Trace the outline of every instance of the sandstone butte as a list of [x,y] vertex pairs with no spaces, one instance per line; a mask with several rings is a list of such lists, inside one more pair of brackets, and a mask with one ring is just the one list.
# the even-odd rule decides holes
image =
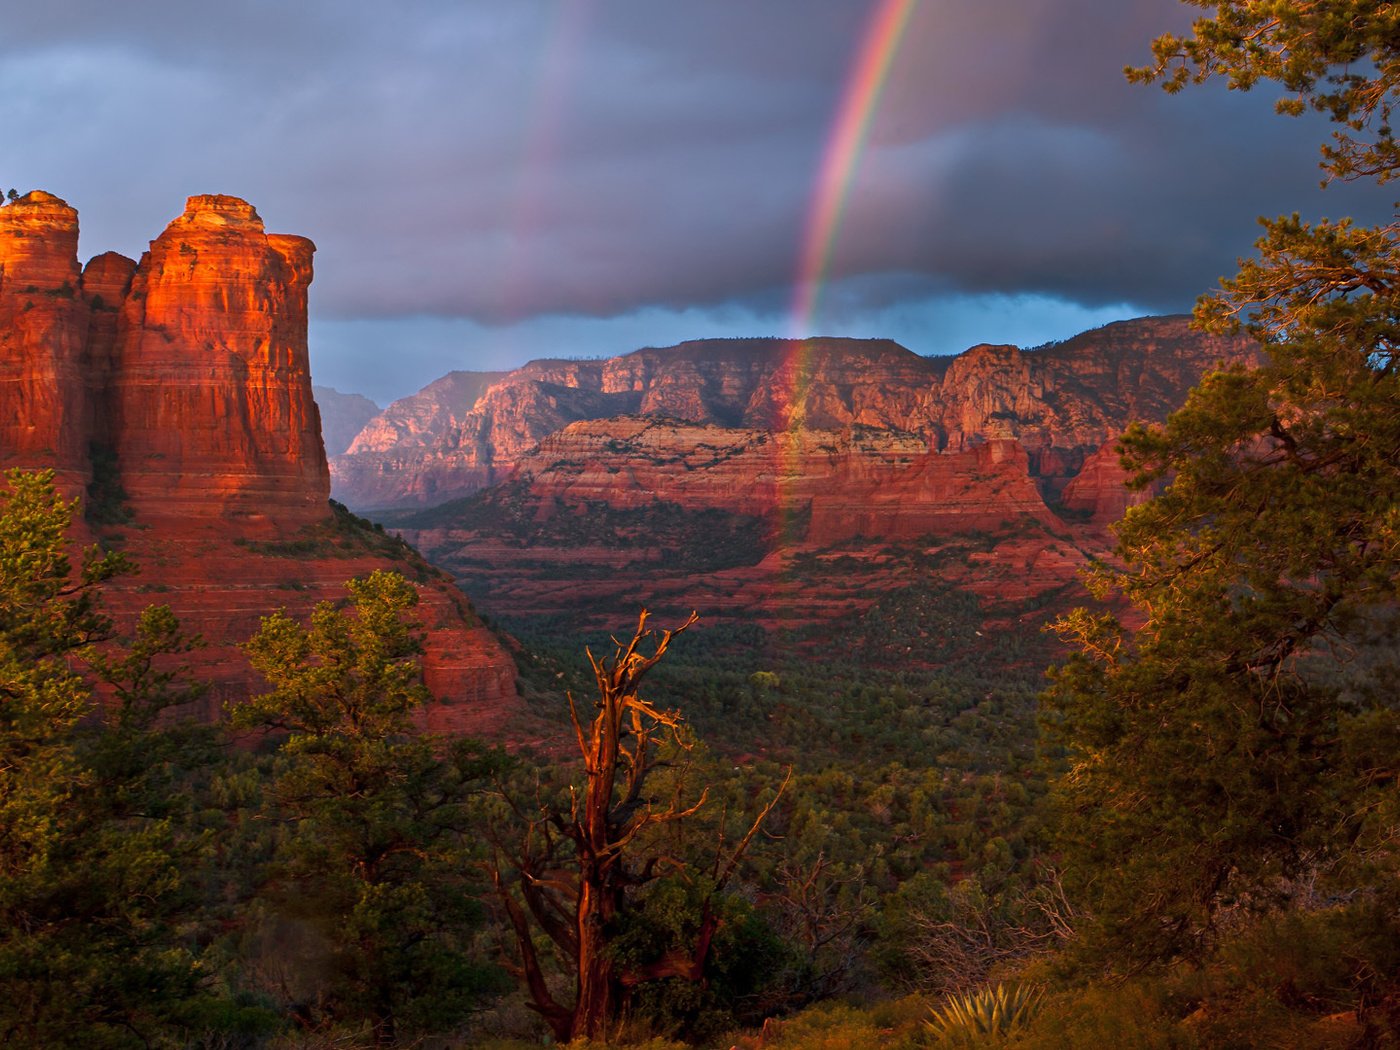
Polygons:
[[[978,595],[991,616],[1032,629],[1019,612],[1063,594],[1061,605],[1085,599],[1075,574],[1113,546],[1106,527],[1146,494],[1129,492],[1113,442],[1131,420],[1163,420],[1208,368],[1254,355],[1248,340],[1205,337],[1174,316],[1122,322],[1040,350],[980,345],[954,358],[926,360],[891,342],[829,339],[703,341],[601,361],[535,361],[488,386],[469,402],[438,385],[391,407],[366,427],[332,469],[343,498],[361,506],[422,504],[496,482],[466,499],[419,511],[377,511],[459,580],[493,616],[549,616],[670,602],[709,614],[799,625],[856,613],[936,560],[939,580]],[[674,557],[686,544],[727,548],[723,558]]]
[[195,659],[195,670],[215,683],[198,714],[214,718],[222,704],[263,686],[237,647],[277,607],[303,618],[317,601],[341,599],[346,578],[392,567],[418,579],[426,638],[425,676],[438,701],[422,716],[426,729],[497,734],[518,706],[513,661],[453,586],[404,547],[359,526],[329,504],[329,477],[306,354],[307,300],[314,246],[307,238],[267,233],[254,208],[235,196],[195,196],[137,263],[111,252],[78,266],[78,213],[58,197],[36,190],[0,209],[0,467],[52,468],[63,491],[87,501],[82,540],[99,539],[130,554],[142,571],[111,586],[106,606],[127,627],[146,604],[164,603],[210,643]]

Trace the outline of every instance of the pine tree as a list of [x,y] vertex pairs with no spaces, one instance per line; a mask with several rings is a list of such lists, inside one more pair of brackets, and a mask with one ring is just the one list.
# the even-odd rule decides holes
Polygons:
[[267,793],[266,814],[285,828],[262,893],[276,923],[308,927],[319,950],[304,968],[323,979],[312,997],[320,1003],[314,1016],[300,1003],[304,1024],[366,1023],[377,1046],[391,1046],[407,1031],[440,1031],[463,1018],[493,985],[494,970],[476,960],[469,947],[480,916],[472,885],[471,798],[497,760],[468,740],[438,741],[415,731],[412,716],[431,696],[421,680],[421,637],[411,613],[419,598],[411,583],[395,573],[377,572],[349,582],[350,608],[320,602],[305,627],[281,612],[268,617],[246,648],[252,664],[268,680],[270,691],[232,709],[235,726],[270,730],[280,735],[278,771]]
[[[103,719],[80,669],[89,660],[91,644],[110,638],[113,625],[100,611],[100,584],[129,567],[120,556],[89,550],[76,574],[68,558],[66,534],[76,508],[55,494],[52,474],[9,473],[0,501],[0,1042],[13,1047],[143,1047],[196,1026],[208,998],[201,962],[185,945],[180,928],[198,905],[187,894],[203,840],[183,822],[185,794],[175,788],[188,753],[178,733],[155,729],[154,718],[167,699],[187,695],[170,674],[138,688],[125,672],[137,662],[155,660],[180,633],[168,612],[148,614],[148,624],[162,627],[138,644],[143,656],[113,656],[101,661],[122,698]],[[143,699],[139,710],[127,701],[138,692]]]
[[[1077,865],[1098,919],[1096,931],[1122,964],[1204,952],[1224,917],[1288,904],[1317,878],[1336,880],[1338,893],[1393,892],[1393,849],[1395,758],[1400,722],[1387,674],[1395,670],[1393,615],[1400,588],[1400,382],[1394,355],[1400,328],[1400,223],[1362,229],[1346,219],[1305,223],[1295,215],[1265,221],[1258,256],[1197,305],[1198,324],[1215,331],[1246,330],[1261,342],[1263,362],[1211,374],[1162,428],[1133,428],[1122,444],[1138,485],[1169,481],[1164,494],[1131,511],[1117,528],[1122,569],[1101,569],[1096,585],[1131,601],[1135,627],[1080,611],[1057,625],[1079,651],[1056,673],[1048,698],[1051,731],[1069,750],[1071,769],[1058,783],[1062,844]],[[1272,3],[1187,1],[1216,12],[1196,22],[1191,37],[1156,40],[1154,65],[1128,74],[1173,90],[1215,76],[1242,90],[1273,80],[1290,93],[1277,104],[1282,114],[1323,111],[1338,127],[1321,163],[1328,178],[1391,180],[1400,168],[1389,117],[1400,83],[1400,10],[1363,0]]]

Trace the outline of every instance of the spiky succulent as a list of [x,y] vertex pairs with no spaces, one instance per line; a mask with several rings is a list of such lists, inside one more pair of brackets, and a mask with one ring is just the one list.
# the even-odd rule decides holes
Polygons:
[[932,1007],[925,1024],[939,1044],[955,1046],[979,1045],[991,1038],[998,1038],[1029,1022],[1039,1008],[1043,997],[1042,990],[1028,985],[1008,985],[1000,983],[995,986],[968,993],[950,995],[940,1006]]

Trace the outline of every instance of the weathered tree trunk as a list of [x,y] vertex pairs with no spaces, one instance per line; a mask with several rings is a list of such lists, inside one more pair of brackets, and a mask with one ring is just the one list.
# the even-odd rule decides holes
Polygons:
[[[651,635],[644,610],[631,643],[619,647],[611,660],[589,657],[599,690],[597,712],[586,731],[570,695],[570,712],[587,779],[567,815],[557,812],[530,820],[531,833],[513,864],[518,870],[523,909],[506,885],[499,856],[492,876],[514,930],[532,1006],[547,1019],[557,1040],[604,1039],[622,1004],[625,987],[666,975],[700,980],[718,921],[707,902],[701,933],[692,951],[646,972],[619,973],[607,949],[612,922],[626,908],[628,891],[656,878],[657,858],[638,863],[636,839],[644,830],[688,817],[704,806],[706,792],[692,805],[683,805],[679,790],[661,808],[643,792],[648,775],[656,766],[657,736],[667,735],[679,742],[680,714],[659,710],[636,693],[643,675],[663,656],[675,634],[695,623],[695,613],[676,631],[663,631],[652,655],[643,657],[638,646]],[[524,909],[573,964],[576,993],[573,1008],[558,1003],[549,992]],[[717,856],[715,894],[721,891],[776,798],[761,813],[721,873]],[[560,839],[573,843],[575,874],[562,878],[555,850]],[[565,901],[572,904],[573,925],[569,925]]]
[[579,898],[578,920],[577,994],[571,1038],[605,1039],[607,1026],[614,1013],[616,985],[613,964],[607,953],[606,926],[612,909],[604,906],[605,891],[586,876],[581,882]]
[[398,1047],[398,1043],[395,1020],[391,1006],[381,1003],[372,1010],[371,1021],[375,1048],[387,1048]]

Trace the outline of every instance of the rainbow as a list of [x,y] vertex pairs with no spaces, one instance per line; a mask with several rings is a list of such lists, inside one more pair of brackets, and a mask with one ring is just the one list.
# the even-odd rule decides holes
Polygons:
[[868,26],[841,101],[817,177],[797,273],[790,316],[792,337],[799,338],[807,332],[815,313],[822,284],[840,228],[844,207],[874,113],[906,28],[918,0],[879,0]]
[[[875,112],[901,42],[918,0],[878,0],[855,57],[817,175],[798,265],[788,323],[789,346],[784,363],[789,385],[788,406],[800,404],[806,383],[806,338],[811,335],[819,297],[840,228],[843,212]],[[797,423],[790,410],[789,429]]]
[[[787,420],[775,420],[774,477],[775,549],[783,550],[799,529],[798,514],[804,501],[793,490],[804,448],[801,411],[809,378],[810,348],[806,340],[811,335],[820,293],[841,227],[842,216],[871,124],[904,34],[918,0],[877,0],[848,77],[816,178],[798,264],[788,322],[789,332],[781,373]],[[775,567],[776,585],[784,589],[786,573],[780,564]]]

